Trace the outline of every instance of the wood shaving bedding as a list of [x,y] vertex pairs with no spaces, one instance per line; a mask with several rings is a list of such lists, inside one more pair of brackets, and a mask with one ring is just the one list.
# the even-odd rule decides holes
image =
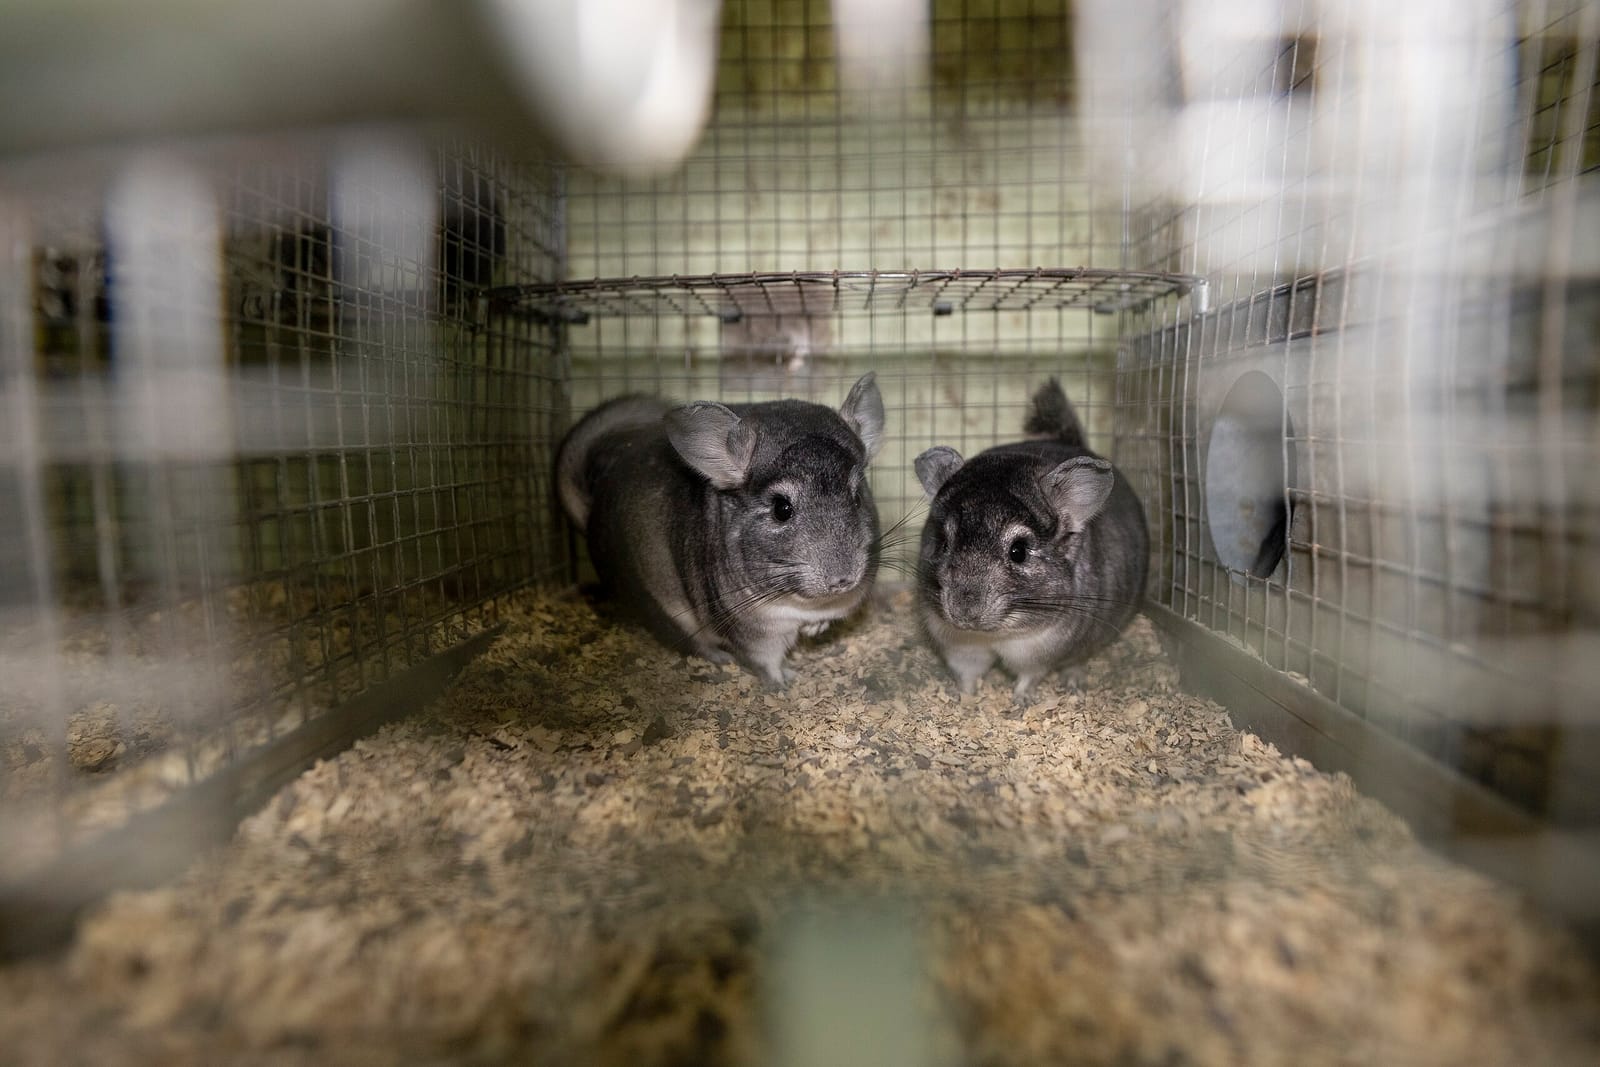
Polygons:
[[115,896],[92,915],[62,958],[0,970],[0,1046],[11,1063],[352,1063],[748,1064],[769,1061],[771,935],[793,911],[892,906],[922,933],[942,1061],[978,1064],[1555,1064],[1600,1062],[1600,979],[1566,935],[1540,921],[1509,891],[1421,849],[1400,822],[1349,784],[1233,729],[1222,708],[1184,693],[1147,620],[1084,668],[1046,680],[1020,710],[998,673],[971,698],[957,695],[914,629],[908,593],[882,594],[864,618],[799,650],[792,688],[769,693],[750,675],[673,655],[574,596],[528,594],[509,606],[507,631],[427,712],[391,726],[307,772],[241,827],[233,843],[164,890]]

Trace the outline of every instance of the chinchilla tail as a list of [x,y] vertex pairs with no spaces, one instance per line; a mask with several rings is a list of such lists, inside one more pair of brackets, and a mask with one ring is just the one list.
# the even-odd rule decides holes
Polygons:
[[1075,412],[1056,379],[1052,377],[1033,394],[1029,411],[1024,423],[1024,431],[1030,435],[1052,438],[1070,446],[1086,448],[1087,444],[1082,426]]
[[603,438],[616,431],[659,423],[670,405],[658,397],[638,395],[615,398],[587,414],[568,431],[558,448],[555,466],[555,482],[561,506],[571,521],[581,530],[585,529],[590,509],[591,497],[586,475],[591,448]]

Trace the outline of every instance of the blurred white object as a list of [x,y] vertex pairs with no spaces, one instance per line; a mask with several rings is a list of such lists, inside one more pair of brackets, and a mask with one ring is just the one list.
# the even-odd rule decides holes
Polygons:
[[[339,283],[348,290],[414,300],[427,308],[434,287],[435,237],[437,231],[438,197],[428,155],[420,143],[391,131],[369,132],[345,136],[332,156],[330,198],[331,229]],[[348,312],[372,310],[362,306]]]
[[222,330],[222,219],[216,193],[205,177],[169,157],[153,155],[136,159],[112,187],[106,211],[107,242],[116,272],[115,360],[121,456],[163,460],[198,461],[227,459],[232,454],[233,436]]
[[552,137],[557,148],[583,163],[623,169],[656,169],[673,164],[691,149],[710,111],[721,0],[339,0],[281,0],[273,5],[219,0],[200,11],[188,0],[7,0],[0,44],[0,154],[130,140],[374,122],[467,121],[519,143],[535,132]]
[[[1377,255],[1401,271],[1439,260],[1430,239],[1459,232],[1458,215],[1504,186],[1512,103],[1514,9],[1498,0],[1418,0],[1398,5],[1366,0],[1079,0],[1074,28],[1095,166],[1104,180],[1127,183],[1133,201],[1193,204],[1183,270],[1220,279],[1223,271],[1304,274]],[[1284,48],[1294,48],[1311,91],[1301,92],[1267,77]],[[1472,249],[1452,247],[1452,268],[1484,268],[1460,259]]]
[[943,1067],[951,1062],[953,1043],[941,1019],[942,1012],[932,988],[921,923],[915,911],[903,902],[885,901],[844,901],[798,909],[778,922],[769,950],[766,998],[770,1062],[785,1067]]
[[521,87],[531,99],[539,100],[546,120],[564,147],[581,162],[611,168],[648,171],[674,165],[690,151],[709,115],[716,66],[720,0],[484,0]]
[[832,7],[838,44],[841,79],[846,90],[901,88],[917,82],[928,58],[930,5],[924,0],[833,0]]

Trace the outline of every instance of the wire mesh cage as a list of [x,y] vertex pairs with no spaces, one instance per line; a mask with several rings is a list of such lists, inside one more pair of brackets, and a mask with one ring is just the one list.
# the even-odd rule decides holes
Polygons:
[[[1151,204],[1135,212],[1143,265],[1179,266],[1207,276],[1222,299],[1196,319],[1146,317],[1130,330],[1125,356],[1129,454],[1163,500],[1161,574],[1151,596],[1178,615],[1239,639],[1273,668],[1300,676],[1321,696],[1528,810],[1567,826],[1593,826],[1594,725],[1580,664],[1592,625],[1592,487],[1573,461],[1592,438],[1593,414],[1573,398],[1590,390],[1595,371],[1593,263],[1569,234],[1592,231],[1595,116],[1592,7],[1483,4],[1455,13],[1462,33],[1441,39],[1436,21],[1393,21],[1374,11],[1337,23],[1312,6],[1285,5],[1276,23],[1235,26],[1227,63],[1199,53],[1216,39],[1183,35],[1155,14],[1145,27],[1183,51],[1185,79],[1169,117],[1195,148],[1187,160],[1207,194],[1187,204],[1150,184]],[[1406,120],[1375,134],[1372,109],[1390,93],[1374,56],[1425,55],[1430,68],[1451,75],[1414,92]],[[1227,134],[1242,120],[1261,131],[1249,144]]]
[[513,588],[566,569],[545,497],[550,440],[566,417],[553,334],[546,326],[489,312],[476,295],[490,283],[554,277],[562,257],[555,174],[468,147],[427,151],[409,140],[355,139],[332,149],[300,147],[287,163],[271,146],[250,146],[200,161],[142,159],[69,200],[22,177],[8,211],[7,479],[3,728],[7,875],[71,881],[70,849],[216,777],[234,791],[303,760],[318,718],[493,627],[498,601]]
[[[499,3],[362,7],[295,52],[302,82],[275,104],[269,78],[225,78],[223,137],[197,101],[152,120],[119,108],[58,130],[59,93],[0,129],[0,956],[70,943],[61,959],[0,970],[1,1040],[43,1062],[62,1047],[104,1062],[249,1060],[664,1063],[1588,1062],[1600,976],[1578,947],[1600,932],[1600,717],[1592,698],[1600,593],[1599,5],[1581,0],[1251,0],[1002,0]],[[734,404],[795,397],[834,407],[872,371],[889,420],[868,475],[884,535],[878,585],[862,614],[797,648],[789,689],[655,646],[593,595],[585,546],[556,503],[554,450],[580,415],[623,393]],[[1152,541],[1144,615],[1106,652],[1013,699],[994,675],[963,696],[924,633],[914,579],[928,497],[913,460],[933,444],[971,455],[1022,436],[1031,396],[1052,377],[1140,498]],[[481,113],[438,123],[434,95]],[[219,34],[216,55],[246,65],[250,50]]]

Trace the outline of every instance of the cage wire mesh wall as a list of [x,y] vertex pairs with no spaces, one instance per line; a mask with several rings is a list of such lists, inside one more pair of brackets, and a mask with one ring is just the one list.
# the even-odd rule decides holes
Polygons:
[[1062,378],[1103,450],[1110,446],[1115,325],[1113,292],[1004,278],[968,295],[986,269],[1121,266],[1121,197],[1090,182],[1083,141],[1064,117],[1076,91],[1068,21],[1059,5],[937,3],[929,8],[928,63],[877,83],[849,85],[849,69],[837,61],[833,15],[825,0],[731,5],[725,13],[713,120],[693,154],[669,176],[646,181],[575,174],[568,190],[569,276],[606,278],[790,272],[966,270],[973,278],[954,287],[898,278],[843,280],[838,301],[804,303],[818,281],[768,281],[760,302],[740,299],[738,277],[721,282],[742,312],[734,322],[700,308],[602,307],[589,325],[570,329],[574,409],[585,410],[604,397],[631,390],[734,401],[793,395],[837,405],[855,377],[874,368],[891,415],[888,440],[871,476],[884,523],[892,525],[922,501],[910,461],[933,440],[975,449],[1018,430],[1029,388],[1051,373]]
[[1122,455],[1157,517],[1156,605],[1232,640],[1376,729],[1554,824],[1587,835],[1595,828],[1597,737],[1589,667],[1595,634],[1595,268],[1597,125],[1593,4],[1410,5],[1404,14],[1363,5],[1287,3],[1231,12],[1135,5],[1097,20],[1104,46],[1123,34],[1154,43],[1143,63],[1095,78],[1102,116],[1132,116],[1129,249],[1132,264],[1192,271],[1209,279],[1213,308],[1205,314],[1142,313],[1127,323],[1120,359]]
[[[583,552],[556,512],[549,482],[553,447],[575,416],[624,391],[733,402],[795,396],[836,406],[861,373],[876,371],[890,424],[871,477],[883,525],[918,529],[924,500],[911,460],[934,443],[970,454],[1019,435],[1029,393],[1053,375],[1137,489],[1150,522],[1153,565],[1146,606],[1194,685],[1221,696],[1236,723],[1358,780],[1433,840],[1508,877],[1567,920],[1595,923],[1600,722],[1592,695],[1600,592],[1600,349],[1598,6],[1573,0],[1424,0],[1418,3],[937,0],[906,56],[851,57],[837,36],[844,7],[817,0],[748,0],[723,6],[711,119],[688,158],[655,176],[623,176],[468,138],[384,127],[141,151],[0,160],[0,405],[0,847],[9,902],[82,904],[110,885],[166,877],[177,863],[141,826],[217,838],[289,773],[429,694],[492,638],[516,595],[580,582]],[[622,706],[618,678],[575,681]],[[915,562],[915,538],[893,548],[901,572]]]
[[[75,848],[174,798],[188,804],[193,831],[249,802],[249,786],[303,760],[350,727],[317,722],[386,683],[418,682],[420,668],[494,628],[498,603],[511,589],[566,573],[563,544],[547,506],[549,447],[566,414],[562,369],[550,327],[486,309],[477,294],[488,284],[557,277],[564,254],[557,173],[466,144],[432,148],[405,134],[362,133],[326,141],[248,143],[219,152],[153,154],[61,184],[59,161],[11,167],[5,209],[6,434],[0,738],[6,872],[70,899],[99,882],[72,863]],[[99,852],[103,874],[146,860]]]

